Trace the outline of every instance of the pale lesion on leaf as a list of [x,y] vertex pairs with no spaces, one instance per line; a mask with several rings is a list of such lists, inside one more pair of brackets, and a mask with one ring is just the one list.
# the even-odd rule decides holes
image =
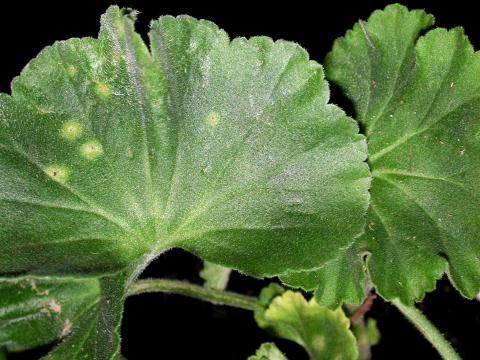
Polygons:
[[45,169],[45,173],[54,181],[61,183],[64,183],[68,181],[71,172],[70,169],[64,166],[60,165],[50,165]]

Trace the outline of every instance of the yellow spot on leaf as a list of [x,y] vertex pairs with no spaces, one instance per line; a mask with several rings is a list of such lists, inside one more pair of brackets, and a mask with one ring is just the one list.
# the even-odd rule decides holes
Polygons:
[[63,166],[53,165],[49,166],[45,169],[46,174],[51,178],[51,179],[60,183],[65,183],[68,179],[70,173],[69,169]]
[[69,140],[74,140],[78,138],[82,135],[83,131],[82,125],[79,123],[75,121],[69,121],[65,123],[62,125],[60,132],[63,137]]
[[77,71],[76,67],[72,65],[68,65],[67,68],[67,72],[70,77],[74,77],[76,75]]
[[210,112],[205,121],[206,121],[207,125],[211,127],[214,127],[219,123],[220,117],[218,113],[214,111],[213,111],[211,112]]
[[99,95],[103,97],[106,97],[110,95],[111,93],[110,88],[105,83],[101,82],[97,82],[95,85],[95,92]]
[[97,158],[103,154],[103,148],[101,144],[97,141],[93,140],[92,140],[85,142],[80,148],[80,152],[82,156],[90,160],[93,160]]
[[326,344],[325,337],[321,335],[318,335],[314,337],[313,342],[313,346],[320,351],[323,351],[325,348]]

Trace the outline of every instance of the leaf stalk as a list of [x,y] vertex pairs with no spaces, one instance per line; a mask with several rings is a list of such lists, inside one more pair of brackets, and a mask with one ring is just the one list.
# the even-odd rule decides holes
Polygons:
[[181,295],[206,301],[216,305],[221,305],[254,311],[260,306],[258,302],[257,298],[231,292],[208,288],[182,281],[165,279],[146,279],[144,280],[139,280],[131,285],[128,294],[130,296],[146,293],[164,293]]
[[398,300],[393,300],[392,303],[425,337],[433,346],[444,360],[461,360],[460,357],[451,345],[434,325],[414,306],[408,306],[402,303]]

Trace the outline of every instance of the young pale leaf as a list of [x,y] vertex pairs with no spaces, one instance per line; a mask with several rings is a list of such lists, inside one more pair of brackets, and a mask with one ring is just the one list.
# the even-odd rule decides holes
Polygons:
[[46,48],[13,82],[11,96],[0,95],[0,244],[2,249],[0,273],[96,273],[115,272],[147,254],[154,256],[167,248],[182,247],[207,260],[260,276],[316,267],[338,256],[339,248],[349,245],[354,237],[362,231],[368,196],[369,174],[365,163],[366,145],[355,124],[338,107],[328,104],[329,91],[320,65],[309,60],[305,51],[293,43],[260,37],[232,40],[212,23],[187,17],[163,17],[151,24],[150,51],[133,28],[132,15],[112,6],[103,17],[99,39],[70,39]]
[[9,351],[21,351],[50,343],[56,340],[61,340],[69,335],[73,325],[82,319],[97,304],[100,293],[99,281],[95,278],[64,278],[42,277],[22,277],[13,279],[9,278],[0,279],[0,347],[5,347]]
[[248,360],[287,360],[287,358],[280,351],[276,346],[274,343],[265,343],[261,345],[261,347],[257,350],[256,354],[249,357]]
[[[337,40],[326,61],[328,77],[342,87],[355,106],[357,116],[365,130],[369,146],[369,162],[374,176],[366,230],[361,240],[371,254],[367,261],[368,272],[379,293],[387,299],[399,298],[405,303],[421,299],[427,291],[434,289],[436,281],[448,267],[448,274],[459,291],[467,297],[473,297],[480,289],[480,182],[480,54],[476,54],[461,28],[451,30],[435,29],[420,37],[421,32],[433,24],[433,17],[422,11],[409,11],[401,5],[392,5],[381,11],[374,12],[367,22],[360,22],[343,38]],[[347,280],[338,278],[341,284],[361,275],[353,275]]]
[[227,286],[230,277],[231,269],[218,265],[208,262],[204,262],[204,266],[199,275],[205,280],[205,286],[209,288],[220,290],[224,290]]
[[300,292],[287,291],[282,295],[276,296],[268,307],[257,310],[255,315],[258,325],[271,331],[275,336],[291,340],[303,346],[313,360],[324,359],[356,359],[358,354],[355,337],[349,329],[350,322],[340,307],[333,311],[319,304],[313,299],[307,302]]

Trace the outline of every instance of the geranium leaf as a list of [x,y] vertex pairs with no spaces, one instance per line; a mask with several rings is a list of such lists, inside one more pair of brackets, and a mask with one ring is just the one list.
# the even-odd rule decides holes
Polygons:
[[43,51],[12,84],[12,96],[2,95],[0,99],[0,206],[3,215],[0,219],[0,273],[27,271],[39,273],[114,272],[147,254],[155,255],[169,247],[182,247],[208,260],[260,276],[279,274],[289,269],[305,269],[315,267],[337,256],[340,247],[347,246],[363,227],[362,215],[367,207],[368,170],[364,162],[366,155],[365,142],[354,123],[338,107],[327,104],[329,93],[320,65],[308,59],[307,53],[296,44],[261,37],[229,40],[226,34],[211,23],[187,17],[165,17],[153,22],[150,34],[152,57],[140,37],[134,31],[132,17],[113,6],[103,17],[99,39],[75,39],[59,42]]
[[427,291],[434,289],[436,281],[446,269],[457,289],[465,296],[472,297],[480,291],[480,243],[477,238],[480,231],[480,55],[476,54],[461,28],[432,30],[420,37],[421,32],[433,24],[433,17],[422,11],[409,11],[401,5],[392,5],[381,11],[374,12],[367,22],[360,22],[343,38],[337,40],[326,61],[328,78],[339,84],[354,103],[358,119],[365,129],[369,146],[369,161],[374,179],[371,190],[371,201],[365,234],[361,240],[371,254],[367,260],[368,272],[379,293],[386,299],[400,298],[405,303],[421,299]]
[[100,292],[99,284],[97,278],[64,278],[42,277],[22,277],[12,279],[8,278],[0,279],[0,347],[4,347],[10,351],[20,351],[47,344],[56,340],[61,340],[69,335],[73,324],[95,305],[98,300]]
[[355,337],[349,329],[350,323],[341,308],[331,310],[319,304],[313,299],[307,302],[301,293],[297,292],[287,291],[281,295],[276,296],[267,308],[262,308],[256,311],[255,317],[259,326],[267,329],[279,337],[291,340],[303,346],[313,360],[324,359],[356,359],[358,355]]
[[287,359],[280,351],[276,346],[274,343],[265,343],[261,345],[261,347],[257,350],[256,354],[249,357],[248,360],[287,360]]
[[71,334],[63,341],[49,354],[41,359],[46,360],[81,359],[98,359],[100,360],[121,359],[120,350],[120,327],[123,310],[123,306],[127,285],[130,280],[130,274],[126,272],[103,277],[99,279],[100,289],[96,302],[81,315],[77,321],[70,324],[71,328]]
[[[80,358],[109,359],[118,356],[118,327],[126,282],[156,256],[170,247],[182,247],[209,261],[259,276],[277,275],[286,271],[315,268],[332,259],[362,231],[368,199],[369,173],[366,163],[366,143],[355,122],[334,105],[328,104],[329,92],[320,65],[308,59],[307,53],[296,44],[261,37],[230,39],[212,23],[187,17],[163,17],[151,24],[150,50],[134,30],[135,13],[112,6],[102,18],[99,37],[60,41],[42,51],[12,83],[12,95],[0,94],[0,275],[100,276],[101,292],[97,305],[72,328],[72,334],[49,355],[49,359]],[[113,280],[120,272],[122,279]]]

